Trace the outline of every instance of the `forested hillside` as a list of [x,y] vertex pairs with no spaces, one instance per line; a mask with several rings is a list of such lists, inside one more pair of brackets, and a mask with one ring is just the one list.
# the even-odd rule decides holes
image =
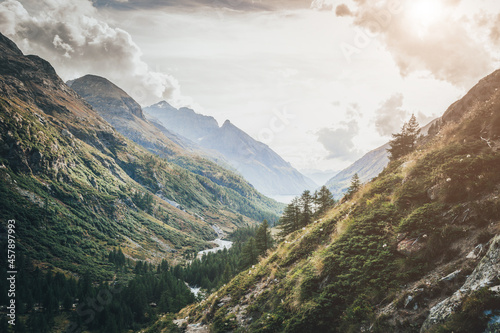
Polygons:
[[408,143],[376,179],[352,192],[322,217],[291,231],[279,244],[276,250],[268,252],[255,267],[243,272],[204,301],[186,308],[178,315],[189,329],[195,323],[214,332],[497,332],[500,303],[498,292],[499,240],[497,235],[500,221],[500,152],[500,70],[479,82],[465,97],[451,106],[427,137]]
[[[199,170],[195,173],[154,155],[120,135],[60,79],[48,63],[36,56],[24,56],[11,41],[1,35],[0,44],[2,65],[0,69],[1,185],[2,198],[0,213],[3,220],[17,220],[18,248],[39,263],[48,263],[62,269],[80,274],[90,269],[94,277],[110,279],[113,274],[107,271],[106,256],[111,247],[122,245],[126,255],[138,259],[157,261],[166,258],[179,258],[185,253],[195,252],[208,246],[207,242],[216,236],[209,224],[216,223],[227,229],[265,219],[274,220],[280,206],[259,194],[241,178],[220,168]],[[184,163],[198,165],[186,157]]]

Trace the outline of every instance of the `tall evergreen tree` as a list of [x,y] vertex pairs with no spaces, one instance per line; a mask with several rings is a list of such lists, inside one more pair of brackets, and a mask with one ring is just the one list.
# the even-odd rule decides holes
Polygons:
[[395,160],[410,153],[415,149],[417,141],[419,137],[420,131],[420,127],[416,118],[413,113],[411,117],[408,122],[404,124],[400,133],[392,134],[393,139],[390,142],[390,148],[388,148],[390,155],[390,160]]
[[312,222],[313,214],[313,198],[309,190],[305,190],[302,194],[300,198],[301,211],[300,218],[300,227],[302,227],[306,226]]
[[258,254],[254,237],[251,237],[245,244],[242,250],[242,267],[245,268],[249,267],[257,262],[258,256]]
[[291,203],[287,205],[279,221],[279,227],[280,231],[281,230],[278,237],[283,238],[287,235],[299,229],[300,213],[299,202],[298,198],[294,198]]
[[328,210],[334,206],[335,202],[335,201],[332,194],[328,189],[326,186],[322,186],[319,191],[316,191],[314,195],[314,201],[316,208],[314,215],[317,217],[323,216]]
[[361,182],[358,174],[356,172],[352,177],[350,186],[347,191],[346,196],[346,198],[350,198],[359,190],[361,186]]
[[267,250],[271,248],[272,244],[272,239],[267,220],[264,220],[262,224],[260,225],[255,238],[257,251],[258,255],[262,255],[266,253]]

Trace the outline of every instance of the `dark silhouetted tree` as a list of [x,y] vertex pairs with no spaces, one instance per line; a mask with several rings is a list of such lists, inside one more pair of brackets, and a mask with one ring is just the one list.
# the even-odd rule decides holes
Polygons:
[[264,255],[268,249],[270,249],[272,245],[272,239],[267,220],[264,220],[262,224],[259,226],[255,239],[257,251],[258,255]]
[[390,160],[395,160],[401,157],[406,155],[415,150],[416,144],[419,137],[420,131],[420,127],[417,121],[415,116],[413,114],[408,122],[404,124],[400,133],[392,134],[393,139],[390,142],[390,148],[387,149],[390,154]]

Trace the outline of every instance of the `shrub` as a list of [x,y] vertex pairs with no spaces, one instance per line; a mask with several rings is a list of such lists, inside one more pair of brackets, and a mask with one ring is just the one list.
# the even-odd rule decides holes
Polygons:
[[445,207],[441,204],[437,203],[429,203],[431,204],[426,204],[416,209],[400,222],[400,224],[398,228],[399,232],[410,232],[414,234],[429,232],[434,230],[442,224],[442,215],[441,213]]

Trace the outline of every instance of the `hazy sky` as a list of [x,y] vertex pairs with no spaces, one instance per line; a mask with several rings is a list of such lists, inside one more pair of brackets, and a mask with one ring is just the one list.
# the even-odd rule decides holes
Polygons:
[[324,0],[305,1],[197,0],[186,1],[176,0],[97,0],[35,0],[21,1],[0,1],[0,31],[15,40],[24,52],[37,54],[50,61],[65,80],[91,73],[106,77],[121,87],[145,106],[164,99],[176,106],[191,106],[198,112],[213,116],[221,123],[227,119],[254,137],[264,142],[299,169],[338,170],[348,165],[368,151],[388,141],[391,133],[397,132],[413,112],[422,125],[443,113],[450,104],[459,98],[481,78],[500,66],[500,2],[485,0]]

